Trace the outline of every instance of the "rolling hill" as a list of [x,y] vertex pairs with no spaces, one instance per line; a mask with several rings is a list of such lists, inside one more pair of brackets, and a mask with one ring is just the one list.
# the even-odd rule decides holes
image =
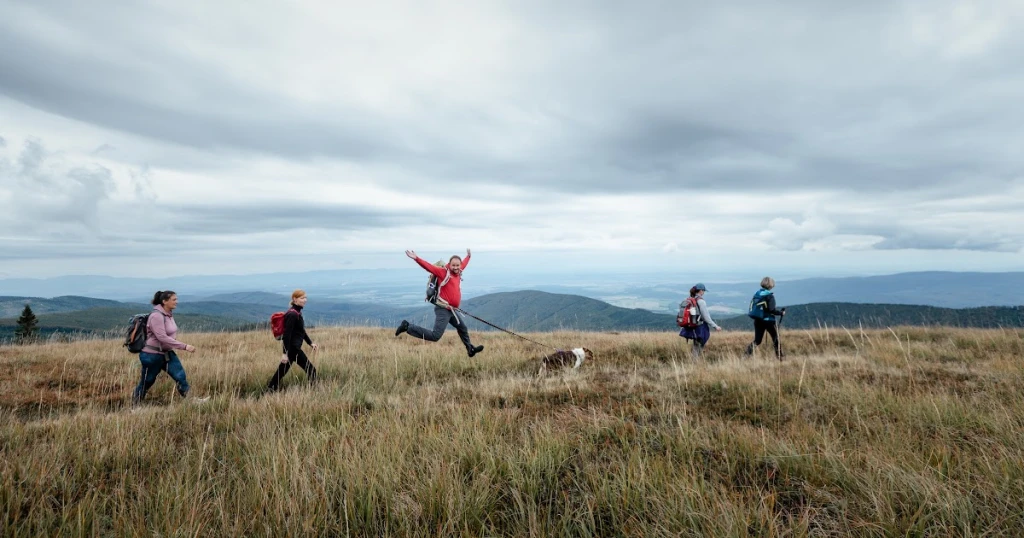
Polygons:
[[29,304],[32,310],[36,315],[52,313],[77,311],[97,307],[114,307],[124,304],[117,301],[76,296],[63,296],[50,298],[7,296],[2,296],[0,300],[0,318],[16,317],[20,315],[25,305]]
[[[117,331],[124,327],[133,315],[151,311],[146,305],[121,304],[120,306],[90,308],[83,310],[38,315],[40,328],[59,330],[59,332],[98,332]],[[191,331],[213,331],[233,329],[239,327],[243,324],[241,320],[206,314],[181,312],[174,315],[175,319],[181,329]],[[16,322],[14,318],[0,319],[0,328],[8,328],[13,331]]]
[[[822,303],[788,306],[783,327],[795,329],[817,328],[818,326],[880,328],[904,325],[913,326],[940,326],[974,328],[1024,327],[1024,307],[987,307],[954,309],[923,306],[888,304]],[[752,321],[744,315],[717,321],[726,329],[752,329]]]
[[[465,310],[481,318],[503,327],[521,331],[584,330],[596,331],[617,330],[663,330],[674,327],[675,318],[671,315],[653,313],[647,310],[622,308],[600,301],[576,295],[557,294],[538,291],[520,291],[490,294],[470,299],[462,305]],[[471,327],[482,329],[487,327],[471,319]]]
[[[462,308],[471,314],[512,331],[536,332],[562,330],[608,331],[676,331],[674,315],[620,307],[582,296],[529,290],[488,294],[465,300]],[[987,307],[958,309],[894,304],[865,304],[832,302],[789,306],[784,328],[815,328],[822,325],[873,328],[905,325],[991,328],[996,327],[1024,327],[1024,307]],[[0,320],[0,339],[9,339],[13,334],[16,318],[26,301],[38,308],[39,325],[43,334],[72,332],[103,333],[119,331],[133,314],[150,311],[149,305],[69,296],[50,299],[15,297],[0,298],[0,304],[20,305],[13,314]],[[183,331],[214,331],[264,328],[273,312],[284,310],[280,302],[284,296],[265,293],[239,293],[209,297],[239,302],[209,300],[180,302],[175,317]],[[308,326],[396,326],[403,319],[429,327],[433,324],[432,306],[425,304],[415,307],[397,308],[375,304],[310,301],[304,313]],[[715,317],[725,329],[751,330],[751,322],[745,315],[728,318]],[[490,327],[471,318],[466,321],[473,331],[490,331]]]

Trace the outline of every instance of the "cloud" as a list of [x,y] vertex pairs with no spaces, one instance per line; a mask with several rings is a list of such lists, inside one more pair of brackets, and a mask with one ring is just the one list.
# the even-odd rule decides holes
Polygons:
[[901,250],[905,249],[928,250],[955,250],[1005,252],[1019,252],[1024,244],[1019,237],[995,236],[983,236],[979,234],[963,235],[957,232],[947,233],[929,233],[897,232],[874,244],[874,248],[884,250]]
[[[168,13],[143,4],[105,18],[67,2],[15,8],[0,38],[0,47],[21,52],[0,58],[0,91],[40,109],[156,140],[208,150],[273,154],[289,159],[326,158],[397,165],[451,181],[527,184],[540,189],[574,192],[654,192],[679,189],[751,189],[806,188],[826,181],[872,190],[956,181],[990,167],[1022,164],[1022,157],[998,153],[1017,144],[987,130],[948,139],[948,131],[931,131],[918,126],[970,117],[1020,115],[1005,107],[1024,86],[1006,81],[1004,99],[982,99],[997,74],[972,72],[957,79],[958,91],[935,94],[936,69],[976,71],[945,56],[930,38],[902,36],[901,25],[952,32],[990,54],[989,64],[1014,66],[1010,43],[1024,41],[1015,35],[989,30],[999,17],[1019,10],[960,14],[948,20],[937,10],[921,14],[905,4],[850,10],[841,22],[820,8],[749,5],[751,25],[727,7],[631,8],[629,18],[609,4],[580,16],[579,7],[542,8],[528,3],[509,13],[498,6],[431,14],[409,9],[409,16],[422,22],[471,17],[477,30],[457,28],[450,38],[462,40],[458,51],[432,44],[419,24],[410,24],[411,33],[403,36],[372,18],[381,12],[366,7],[366,29],[330,12],[252,10],[253,36],[222,35],[215,24],[199,24],[199,18],[236,19],[227,5],[200,13],[184,7],[174,13],[195,46],[180,47],[182,28],[157,22]],[[298,23],[277,28],[279,48],[239,56],[218,45],[225,40],[248,45],[277,21]],[[866,31],[859,39],[848,34],[851,27],[870,28],[898,44],[913,41],[917,53],[892,54]],[[325,47],[345,53],[326,56],[302,47],[314,36]],[[365,55],[396,68],[384,73],[363,61]],[[494,77],[485,82],[475,80],[472,67]],[[557,31],[550,23],[553,10],[561,22]],[[304,62],[282,61],[286,57],[304,57]],[[154,57],[164,69],[151,71]],[[944,151],[953,145],[970,151]]]
[[91,227],[96,224],[96,217],[102,203],[106,201],[114,188],[110,170],[100,166],[69,166],[57,156],[48,153],[38,140],[28,140],[16,161],[0,160],[0,185],[5,187],[12,211],[9,216],[12,226],[23,229],[30,228],[32,223],[63,224],[76,224]]
[[173,209],[175,216],[170,227],[177,233],[201,235],[214,234],[253,234],[310,229],[330,231],[347,231],[367,229],[383,229],[417,225],[428,218],[425,212],[392,211],[351,204],[298,204],[291,201],[278,204],[189,206]]
[[828,237],[834,234],[836,227],[829,219],[817,214],[811,214],[798,223],[788,218],[774,218],[768,224],[768,229],[761,232],[760,237],[767,243],[776,248],[784,250],[799,250],[803,248],[810,242]]
[[0,114],[6,119],[0,145],[0,221],[42,246],[30,248],[0,234],[0,246],[44,256],[46,249],[98,256],[144,246],[144,237],[159,237],[171,247],[243,252],[292,237],[295,251],[324,248],[391,251],[397,242],[467,241],[496,248],[605,250],[611,259],[631,250],[674,261],[697,248],[711,259],[752,252],[792,257],[805,253],[884,260],[922,250],[1019,253],[1024,161],[1024,109],[1016,105],[1024,89],[1024,35],[1010,31],[1024,21],[1024,6],[1007,1],[972,6],[950,0],[862,2],[841,9],[816,3],[565,3],[535,2],[429,5],[391,0],[372,4],[311,2],[285,7],[224,4],[200,7],[142,1],[112,11],[68,0],[3,4],[0,15],[0,62]]

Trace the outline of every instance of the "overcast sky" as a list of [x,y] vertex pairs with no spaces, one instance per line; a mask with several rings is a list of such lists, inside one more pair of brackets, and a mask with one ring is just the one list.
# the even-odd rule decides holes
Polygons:
[[529,1],[232,2],[0,0],[0,278],[84,274],[157,276],[405,266],[402,251],[411,247],[431,257],[473,249],[479,265],[515,268],[538,264],[599,269],[635,268],[697,271],[709,274],[877,274],[919,269],[1024,271],[1024,1],[707,2]]

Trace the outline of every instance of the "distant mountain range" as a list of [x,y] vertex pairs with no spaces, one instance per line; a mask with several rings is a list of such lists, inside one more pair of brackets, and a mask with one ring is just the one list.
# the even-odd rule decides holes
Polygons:
[[[586,297],[530,291],[491,294],[467,300],[462,305],[465,310],[494,324],[518,331],[541,331],[563,329],[590,330],[660,330],[674,322],[674,316],[652,313],[646,310],[621,308]],[[140,303],[123,303],[101,299],[68,296],[52,298],[0,297],[5,318],[0,320],[0,336],[13,333],[15,322],[25,304],[29,303],[37,314],[40,326],[51,332],[98,332],[115,331],[123,327],[133,314],[149,312],[152,306]],[[212,296],[198,301],[180,301],[175,315],[182,330],[203,331],[231,330],[266,324],[272,313],[284,310],[289,301],[289,296],[258,292],[245,292]],[[403,319],[429,326],[433,323],[432,306],[425,304],[410,308],[396,308],[371,304],[330,302],[311,299],[304,310],[304,318],[311,325],[395,326]],[[475,330],[491,330],[488,326],[468,318],[469,325]]]
[[[201,301],[275,305],[295,288],[305,288],[313,302],[377,305],[349,311],[350,317],[378,315],[382,308],[402,312],[421,304],[426,274],[412,263],[406,269],[340,270],[250,275],[200,275],[157,279],[74,276],[43,279],[0,279],[0,295],[48,297],[76,295],[139,303],[147,301],[157,289],[174,289],[184,302]],[[532,274],[500,272],[477,265],[467,275],[463,291],[465,299],[526,289],[588,297],[621,307],[640,308],[667,315],[673,314],[690,286],[699,281],[708,285],[708,304],[717,315],[744,314],[749,300],[758,287],[761,275],[742,282],[716,282],[714,275],[677,273],[589,273],[585,267],[576,274]],[[1024,272],[983,273],[943,272],[917,272],[878,276],[779,280],[775,290],[780,304],[843,303],[920,305],[951,308],[1024,305]],[[3,316],[13,315],[5,309]]]
[[[918,305],[952,308],[964,308],[988,306],[1024,306],[1024,272],[997,273],[916,272],[879,276],[835,278],[815,278],[781,282],[777,282],[775,292],[780,304],[843,303]],[[709,300],[733,304],[744,310],[750,298],[759,288],[758,281],[748,284],[734,284],[708,285]],[[741,300],[734,303],[724,297],[735,297]]]
[[[676,331],[674,315],[620,307],[582,296],[532,291],[490,293],[463,302],[463,309],[496,325],[518,332],[539,332],[559,330],[611,331],[641,330]],[[788,306],[784,326],[791,329],[841,326],[870,328],[903,325],[935,325],[961,327],[1024,327],[1024,307],[988,307],[955,309],[892,304],[814,303]],[[133,314],[148,312],[152,307],[142,303],[128,303],[74,296],[52,298],[0,297],[0,339],[9,339],[13,334],[16,319],[27,301],[35,311],[44,334],[76,332],[116,334]],[[272,313],[284,310],[289,296],[262,292],[240,292],[216,295],[193,301],[181,301],[174,315],[183,331],[209,331],[249,329],[265,327]],[[425,304],[417,307],[397,308],[372,304],[319,301],[312,297],[303,313],[309,325],[396,326],[403,319],[430,327],[433,321],[432,306]],[[750,330],[753,322],[745,316],[725,317],[713,315],[725,329]],[[473,330],[492,330],[487,326],[469,318],[468,323]]]

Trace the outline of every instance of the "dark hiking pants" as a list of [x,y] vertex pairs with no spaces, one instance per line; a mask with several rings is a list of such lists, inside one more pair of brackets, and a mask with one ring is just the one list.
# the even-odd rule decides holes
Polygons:
[[407,331],[410,336],[433,342],[440,340],[444,333],[449,323],[456,328],[458,334],[467,351],[473,348],[471,342],[468,328],[463,319],[454,312],[443,307],[435,306],[435,323],[432,331],[416,325],[410,324]]
[[751,356],[755,347],[760,345],[766,332],[771,336],[774,346],[776,357],[782,357],[782,354],[776,322],[775,320],[768,320],[754,319],[754,326],[755,334],[754,341],[747,347],[747,354]]
[[306,373],[310,383],[316,382],[317,373],[316,369],[301,349],[293,349],[288,352],[288,362],[284,363],[279,363],[277,371],[268,383],[268,390],[275,391],[279,389],[281,379],[287,374],[293,362],[298,364]]

